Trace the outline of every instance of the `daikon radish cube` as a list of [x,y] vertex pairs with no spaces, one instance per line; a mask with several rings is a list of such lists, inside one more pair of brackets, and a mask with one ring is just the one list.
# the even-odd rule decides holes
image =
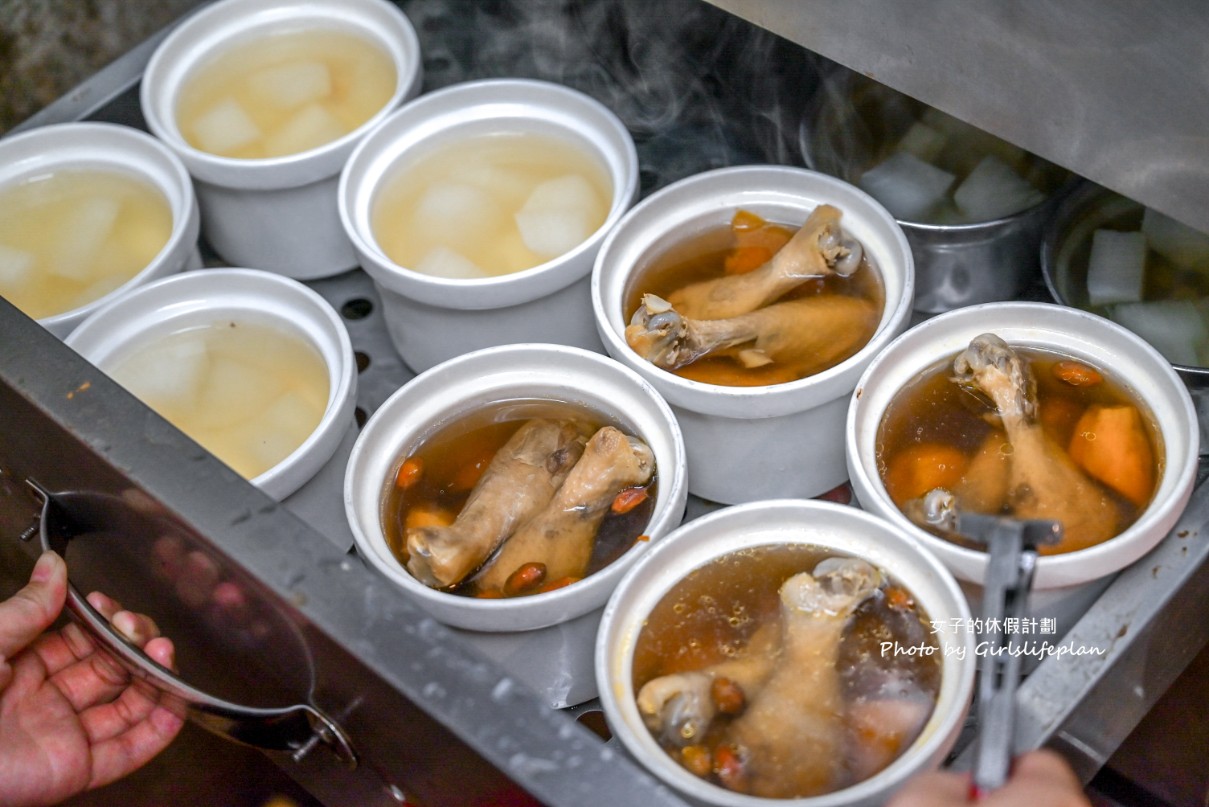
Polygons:
[[470,185],[487,193],[505,207],[519,208],[525,201],[530,191],[531,184],[521,172],[479,161],[471,161],[456,166],[449,174],[449,179],[462,184]]
[[1177,265],[1188,268],[1199,268],[1209,272],[1209,236],[1157,211],[1147,208],[1143,215],[1142,230],[1151,249]]
[[1140,302],[1142,297],[1147,249],[1146,237],[1140,232],[1122,232],[1099,228],[1093,234],[1087,274],[1087,285],[1090,304],[1095,306],[1123,302]]
[[1199,362],[1199,355],[1209,341],[1209,329],[1198,305],[1192,300],[1166,300],[1150,302],[1126,303],[1111,306],[1110,318],[1143,338],[1174,364],[1197,366]]
[[15,288],[29,281],[35,261],[35,257],[32,253],[2,244],[0,244],[0,288]]
[[93,265],[106,245],[120,211],[120,202],[110,197],[90,197],[83,199],[62,218],[56,230],[56,241],[48,259],[48,271],[52,274],[79,282],[86,282],[93,274]]
[[292,109],[327,97],[332,91],[332,82],[329,69],[324,63],[312,60],[299,60],[257,70],[247,78],[249,90],[259,103],[276,109]]
[[429,187],[417,203],[412,222],[412,231],[418,240],[425,239],[452,244],[456,244],[467,238],[467,233],[483,233],[498,230],[506,219],[503,211],[490,195],[478,188],[466,184],[449,182]]
[[1029,208],[1043,201],[1044,195],[1021,177],[1005,162],[994,155],[989,155],[981,160],[954,192],[954,200],[959,208],[973,221],[981,222],[1002,218]]
[[944,166],[960,174],[969,173],[986,155],[995,155],[1017,171],[1023,172],[1028,155],[1024,150],[966,122],[933,108],[928,108],[920,118],[921,122],[946,136],[946,144]]
[[346,129],[339,119],[320,104],[312,103],[302,108],[265,137],[265,151],[268,156],[279,156],[303,152],[340,138],[346,133]]
[[116,381],[153,408],[162,404],[179,405],[196,399],[203,385],[210,366],[209,352],[201,339],[193,340],[171,340],[143,350],[114,368],[111,374]]
[[595,229],[594,211],[599,205],[597,194],[588,181],[579,175],[569,174],[540,183],[516,214],[515,219],[525,245],[539,256],[552,258],[569,251],[587,239]]
[[302,444],[318,424],[320,414],[300,396],[291,392],[278,398],[256,418],[250,452],[267,466],[272,466],[284,459]]
[[215,356],[210,364],[205,386],[194,411],[199,427],[221,429],[230,427],[247,417],[248,412],[265,410],[283,391],[278,385],[271,383],[273,376],[253,365],[230,356]]
[[863,174],[858,185],[884,205],[896,219],[908,221],[921,221],[944,200],[946,194],[956,179],[954,175],[921,160],[912,154],[900,151]]
[[898,143],[897,150],[909,153],[928,163],[933,164],[944,149],[947,135],[920,121],[913,123]]
[[227,97],[213,105],[196,120],[193,127],[193,133],[198,145],[202,150],[218,155],[230,155],[260,139],[262,132],[253,120],[235,98]]
[[489,273],[461,254],[446,247],[438,246],[426,253],[415,269],[424,274],[451,279],[475,279],[489,277]]

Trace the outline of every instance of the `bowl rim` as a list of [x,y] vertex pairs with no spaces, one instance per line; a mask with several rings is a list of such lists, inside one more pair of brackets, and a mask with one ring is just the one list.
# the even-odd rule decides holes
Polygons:
[[[900,376],[909,380],[962,348],[939,350],[938,341],[958,343],[957,333],[966,334],[963,342],[986,330],[1030,335],[1008,341],[1063,352],[1110,369],[1117,381],[1125,385],[1158,420],[1160,401],[1180,420],[1170,427],[1176,434],[1162,433],[1165,453],[1164,470],[1149,504],[1126,530],[1100,544],[1067,553],[1038,557],[1034,591],[1080,585],[1126,567],[1158,543],[1179,518],[1195,484],[1198,461],[1199,427],[1191,395],[1170,364],[1153,347],[1132,332],[1104,318],[1082,310],[1051,303],[1014,301],[988,303],[951,310],[928,319],[903,333],[869,364],[856,388],[848,414],[845,441],[850,480],[860,504],[892,522],[929,548],[962,580],[981,585],[987,562],[987,554],[942,540],[914,524],[892,503],[873,461],[876,432],[885,411],[884,404],[874,412],[870,401],[892,393],[887,386]],[[1141,365],[1153,374],[1146,380],[1127,378],[1106,359],[1114,350],[1131,352],[1133,366]]]

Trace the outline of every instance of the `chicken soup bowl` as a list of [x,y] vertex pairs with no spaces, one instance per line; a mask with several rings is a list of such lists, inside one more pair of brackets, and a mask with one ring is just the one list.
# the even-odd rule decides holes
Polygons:
[[[1159,443],[1152,492],[1138,499],[1136,519],[1113,537],[1090,546],[1038,558],[1030,603],[1034,612],[1064,617],[1058,631],[1064,633],[1113,574],[1137,560],[1167,535],[1187,503],[1195,482],[1198,451],[1198,426],[1189,393],[1167,361],[1139,337],[1112,322],[1089,313],[1046,303],[992,303],[948,312],[917,325],[895,340],[869,365],[856,388],[849,411],[846,436],[851,483],[861,507],[884,518],[926,546],[977,596],[987,571],[988,553],[945,540],[918,526],[894,503],[879,465],[879,430],[889,407],[905,394],[904,390],[925,374],[951,362],[979,336],[992,333],[1013,349],[1022,348],[1060,359],[1046,371],[1056,376],[1067,371],[1059,366],[1091,368],[1119,387],[1126,401],[1133,401],[1143,425],[1150,421]],[[1021,492],[1030,468],[1086,467],[1010,440],[1011,466],[1023,482],[1010,488]],[[1076,470],[1074,475],[1031,485],[1047,497],[1055,495],[1079,502],[1087,498],[1080,490],[1104,491],[1110,483],[1090,482],[1091,472]],[[1034,443],[1050,452],[1072,451],[1054,438]],[[1096,433],[1082,430],[1081,419],[1072,426],[1071,446],[1077,437],[1094,440]],[[1118,513],[1096,497],[1091,514]],[[1074,375],[1068,383],[1078,387],[1081,379]],[[1040,425],[1025,425],[1022,430],[1041,429]],[[993,342],[979,341],[978,349]]]
[[[747,807],[776,803],[814,807],[880,804],[911,776],[937,766],[956,742],[970,702],[976,661],[972,633],[927,625],[959,625],[969,618],[969,609],[951,574],[919,544],[894,525],[855,508],[820,501],[772,500],[725,508],[684,524],[648,553],[621,581],[606,607],[597,639],[596,668],[602,704],[610,727],[625,749],[661,780],[698,804]],[[895,676],[897,695],[913,692],[923,679],[902,670],[929,671],[929,697],[911,716],[911,739],[891,761],[866,762],[865,771],[881,768],[857,782],[839,783],[839,789],[802,798],[734,792],[705,770],[696,775],[665,750],[667,739],[656,738],[665,717],[680,721],[672,727],[688,741],[679,753],[691,766],[690,748],[721,735],[750,765],[757,765],[751,731],[767,737],[779,732],[751,724],[773,714],[786,721],[797,711],[826,703],[841,668],[853,672],[832,644],[850,647],[859,633],[852,609],[863,609],[861,618],[876,623],[887,602],[905,602],[888,593],[895,588],[913,603],[897,615],[923,638],[879,644],[867,656],[888,659]],[[736,631],[759,610],[742,601],[740,591],[770,590],[784,621],[771,624],[772,636],[805,636],[805,630],[816,630],[809,645],[819,669],[775,668],[759,683],[755,672],[701,665],[691,650],[674,656],[670,667],[689,677],[707,675],[730,682],[706,697],[718,711],[704,712],[682,700],[683,712],[651,709],[677,680],[675,674],[638,683],[662,656],[652,648],[677,652],[664,632],[648,638],[646,632],[662,630],[670,611],[689,625],[711,608],[722,613]],[[735,559],[784,552],[808,553],[804,559],[744,576],[741,584],[705,577],[711,568],[740,569]],[[746,630],[745,645],[733,646],[726,625],[716,631],[730,649],[723,664],[781,657],[775,648],[755,650],[767,627]],[[851,714],[886,701],[861,699],[859,682],[868,669],[862,668],[843,691]],[[837,595],[819,610],[798,597],[799,592],[817,592],[810,579]],[[853,587],[835,579],[837,561],[849,569],[877,572],[871,580],[852,575]],[[826,748],[827,738],[806,732],[795,737],[799,747]],[[815,751],[800,758],[807,765],[840,763]],[[739,686],[741,708],[729,709],[721,696]],[[820,707],[818,724],[840,731],[827,708]],[[772,702],[793,691],[810,694],[807,702]],[[758,793],[766,788],[749,779],[747,784]]]
[[[353,449],[344,483],[345,509],[358,551],[365,561],[443,623],[466,630],[469,639],[561,707],[595,696],[591,647],[601,607],[624,572],[683,519],[687,495],[683,441],[672,412],[650,386],[626,367],[598,354],[567,346],[523,344],[483,349],[443,363],[409,381],[371,416]],[[435,455],[458,456],[470,439],[486,419],[493,423],[523,422],[508,443],[481,456],[480,464],[490,461],[466,502],[455,506],[465,509],[488,502],[478,513],[490,520],[534,489],[530,480],[498,484],[509,472],[496,472],[494,458],[540,417],[561,423],[564,416],[606,423],[646,445],[653,471],[644,508],[635,510],[637,541],[626,532],[606,565],[592,564],[581,580],[547,590],[530,590],[523,596],[504,596],[486,583],[525,529],[519,522],[481,569],[466,567],[460,585],[491,590],[457,594],[442,584],[451,577],[422,582],[415,574],[442,575],[449,567],[438,567],[435,549],[430,562],[405,564],[388,539],[396,516],[395,503],[401,475],[436,472]],[[573,467],[559,485],[544,513],[568,507],[578,517],[598,510],[586,500],[571,505],[559,497],[581,482]],[[547,443],[542,455],[564,463],[569,444]],[[409,521],[403,534],[409,561],[416,561],[416,542]],[[595,438],[570,462],[587,464]],[[549,459],[529,463],[555,475]],[[428,548],[438,544],[432,533],[421,531]],[[550,580],[554,584],[556,560],[548,557]],[[542,524],[540,514],[518,520]],[[415,503],[404,513],[421,512],[422,503]],[[592,540],[605,541],[603,524]],[[535,558],[524,557],[524,566],[533,567]],[[494,473],[493,489],[485,480]],[[612,490],[599,496],[613,500]]]
[[502,344],[544,342],[602,350],[589,309],[588,278],[600,243],[638,196],[638,158],[630,133],[612,111],[588,95],[551,82],[522,79],[489,79],[456,84],[422,96],[392,114],[351,156],[340,181],[340,218],[361,262],[380,293],[392,342],[408,366],[419,372],[466,352]]
[[[653,194],[631,210],[605,240],[592,273],[592,301],[597,327],[610,355],[647,379],[671,405],[685,434],[690,492],[720,503],[738,503],[772,497],[815,497],[846,480],[843,438],[843,424],[851,392],[867,363],[907,325],[912,310],[913,258],[902,229],[881,205],[852,185],[812,171],[780,166],[742,166],[715,170],[686,178]],[[651,264],[670,251],[700,235],[728,227],[739,210],[788,227],[799,227],[824,203],[840,210],[842,231],[860,243],[884,290],[884,305],[874,321],[872,336],[849,357],[804,379],[762,386],[729,386],[681,377],[648,361],[627,343],[628,301]]]

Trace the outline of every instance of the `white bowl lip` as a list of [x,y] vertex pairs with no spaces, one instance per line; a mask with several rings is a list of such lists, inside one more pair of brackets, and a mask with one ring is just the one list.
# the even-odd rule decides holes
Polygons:
[[[550,81],[522,78],[490,78],[460,82],[425,94],[398,108],[355,148],[339,178],[338,204],[341,221],[368,274],[384,287],[425,303],[469,310],[500,307],[527,301],[523,289],[540,281],[547,294],[569,285],[591,272],[591,256],[637,198],[639,178],[638,151],[626,126],[611,109],[584,92]],[[614,188],[607,218],[593,234],[571,250],[533,267],[504,275],[478,279],[455,279],[434,277],[395,263],[379,248],[367,218],[381,182],[408,152],[427,147],[433,140],[460,129],[477,129],[496,112],[514,128],[518,121],[540,121],[547,130],[587,147],[604,165]],[[444,109],[456,101],[466,105],[458,111]],[[582,261],[584,265],[572,273],[566,270]]]
[[[179,158],[159,140],[133,127],[103,122],[68,122],[38,127],[0,140],[0,186],[18,182],[38,173],[67,168],[83,168],[111,170],[146,181],[163,194],[171,210],[173,223],[168,240],[152,260],[123,284],[85,305],[37,320],[51,332],[65,334],[90,314],[169,268],[165,265],[175,257],[182,268],[200,233],[200,216],[189,173]],[[159,164],[154,169],[147,166],[153,161]],[[17,152],[16,160],[5,152]]]
[[[444,623],[482,632],[533,631],[561,623],[602,607],[612,589],[627,570],[682,519],[687,498],[685,443],[671,409],[651,386],[627,368],[602,355],[579,348],[553,344],[523,343],[490,347],[464,354],[430,368],[400,388],[377,409],[362,429],[349,456],[343,489],[346,514],[359,555]],[[391,429],[390,420],[400,413],[406,418],[402,436],[391,436],[388,453],[394,462],[407,447],[422,441],[436,428],[459,418],[475,406],[474,397],[482,394],[487,376],[499,374],[499,387],[555,388],[555,371],[545,369],[556,362],[577,363],[590,370],[596,379],[611,378],[615,384],[629,386],[632,395],[647,402],[660,436],[644,432],[633,422],[628,423],[656,452],[659,487],[645,541],[639,541],[614,562],[581,581],[553,591],[519,598],[481,599],[460,596],[431,588],[416,580],[388,550],[380,526],[382,481],[373,488],[373,513],[368,513],[369,488],[360,496],[363,458],[380,443],[379,432]],[[448,413],[435,419],[409,413],[412,402],[445,387],[448,377],[470,371],[478,372],[474,381],[454,381],[458,403],[440,407]],[[627,413],[606,409],[603,414],[626,421]],[[523,397],[542,398],[542,392],[526,392]],[[374,475],[385,481],[389,469],[372,469],[384,471]],[[661,442],[669,450],[661,458],[658,446]],[[533,374],[548,376],[534,385]]]
[[339,314],[317,293],[297,280],[263,270],[231,267],[191,271],[156,280],[96,310],[64,342],[99,368],[109,357],[148,335],[172,329],[172,324],[195,323],[234,315],[250,321],[271,322],[306,341],[319,352],[328,370],[329,392],[325,411],[312,433],[286,458],[249,481],[276,500],[283,499],[306,482],[310,475],[299,475],[296,468],[313,456],[319,465],[331,458],[352,422],[356,385],[356,365],[351,340]]
[[[1166,455],[1164,473],[1150,504],[1128,529],[1101,544],[1064,554],[1038,557],[1033,590],[1059,589],[1091,581],[1129,565],[1156,545],[1176,523],[1189,499],[1195,483],[1198,461],[1199,428],[1192,397],[1168,361],[1140,337],[1111,321],[1085,311],[1052,303],[1015,301],[987,303],[948,311],[918,324],[893,341],[869,364],[857,385],[848,414],[845,437],[850,479],[862,506],[893,522],[941,558],[959,579],[981,585],[989,556],[940,539],[914,524],[893,504],[872,462],[873,444],[862,439],[858,432],[875,436],[885,407],[870,413],[869,392],[891,382],[881,380],[890,372],[911,377],[961,350],[960,345],[945,350],[931,349],[926,361],[913,360],[903,355],[953,323],[962,324],[965,342],[982,331],[1007,332],[1008,341],[1067,353],[1109,370],[1158,417],[1155,404],[1160,395],[1169,396],[1170,407],[1181,421],[1170,428],[1186,436],[1163,434]],[[1123,376],[1122,371],[1104,359],[1113,348],[1102,343],[1105,334],[1136,355],[1136,362],[1155,373],[1145,384]],[[861,424],[872,418],[872,426],[862,431]],[[1030,316],[1041,322],[1029,327]],[[954,344],[962,340],[952,337],[948,341]]]
[[[410,21],[398,6],[384,0],[220,0],[186,17],[155,50],[144,72],[139,99],[149,130],[172,149],[199,180],[224,186],[249,190],[276,190],[303,186],[337,175],[356,143],[381,122],[393,109],[419,91],[423,74],[419,38]],[[307,151],[270,158],[238,159],[208,153],[189,144],[179,130],[173,110],[184,82],[200,62],[231,44],[245,42],[272,27],[293,24],[301,30],[323,25],[354,32],[383,47],[393,62],[398,75],[395,90],[383,106],[360,126],[341,137]]]
[[[838,807],[867,800],[918,771],[918,764],[936,765],[965,718],[973,690],[976,664],[974,634],[968,631],[934,633],[941,647],[942,681],[935,709],[915,742],[892,763],[877,774],[847,788],[817,797],[773,800],[730,792],[694,776],[671,760],[641,724],[630,677],[634,645],[651,607],[689,572],[653,583],[646,578],[661,566],[669,565],[681,550],[692,558],[688,571],[698,569],[713,560],[743,549],[791,542],[831,549],[858,557],[868,556],[843,546],[846,540],[833,525],[837,522],[850,522],[850,533],[867,530],[888,538],[911,557],[917,579],[927,578],[940,589],[934,598],[912,591],[933,621],[955,619],[968,626],[972,612],[953,575],[934,555],[892,523],[857,508],[820,500],[774,499],[729,506],[682,524],[628,571],[606,605],[597,634],[595,668],[600,699],[613,731],[630,753],[659,778],[698,801],[730,807],[766,807],[774,803],[794,807]],[[831,529],[818,529],[824,540],[783,541],[778,535],[806,530],[821,521]],[[751,530],[751,519],[772,519],[773,527]],[[622,610],[631,598],[639,602],[628,616]],[[946,600],[947,609],[934,608]]]
[[[790,166],[753,164],[712,169],[683,178],[653,193],[631,209],[605,239],[596,258],[591,281],[592,303],[598,330],[610,355],[630,366],[653,383],[675,406],[745,419],[779,416],[803,410],[802,399],[814,396],[821,402],[848,394],[867,363],[909,323],[914,297],[914,257],[902,227],[876,199],[852,184],[814,170]],[[684,378],[657,367],[637,355],[625,341],[620,301],[613,292],[622,293],[634,267],[609,270],[613,253],[635,222],[642,222],[650,208],[670,199],[700,208],[670,220],[664,232],[677,225],[700,220],[719,211],[731,213],[741,207],[756,205],[798,206],[806,214],[819,204],[833,202],[835,193],[851,195],[868,209],[859,212],[841,208],[847,217],[875,215],[890,230],[898,255],[879,257],[878,267],[886,286],[887,261],[894,258],[903,262],[902,292],[896,302],[888,297],[875,333],[858,352],[833,367],[797,381],[767,386],[739,387],[709,384]],[[806,186],[797,199],[790,199],[784,191],[770,191],[757,183],[791,179]],[[755,190],[743,194],[728,190],[726,184],[737,178],[750,179]],[[605,301],[606,283],[612,286],[609,301]],[[618,281],[606,281],[605,275],[621,275]],[[655,244],[646,243],[643,252],[648,253]],[[760,409],[751,408],[758,399]]]

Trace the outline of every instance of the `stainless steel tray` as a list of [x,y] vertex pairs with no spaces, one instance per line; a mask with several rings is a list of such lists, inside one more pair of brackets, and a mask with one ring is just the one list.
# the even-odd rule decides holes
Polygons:
[[[414,1],[399,3],[420,31],[428,90],[460,80],[497,75],[521,75],[566,82],[605,100],[631,126],[639,146],[644,194],[683,176],[720,165],[748,162],[796,162],[797,118],[817,77],[809,53],[695,0],[680,0],[653,9],[637,0],[541,5]],[[1115,579],[1065,639],[1105,654],[1046,659],[1030,674],[1020,689],[1019,748],[1060,747],[1088,780],[1209,638],[1208,491],[1201,486],[1177,528],[1157,549]],[[423,651],[458,668],[438,689],[416,686],[405,659],[370,645],[374,633],[358,626],[325,633],[323,638],[389,688],[403,693],[443,727],[526,790],[549,803],[676,803],[608,746],[600,746],[557,712],[535,716],[539,702],[523,696],[522,709],[535,723],[517,732],[517,711],[491,703],[496,688],[483,686],[506,675],[507,657],[494,656],[501,669],[460,648],[455,633],[421,620]],[[333,568],[346,569],[351,558],[339,556],[351,543],[338,494],[342,469],[336,462],[285,506],[326,539],[321,548],[305,535],[306,552],[279,541],[255,548],[216,534],[228,526],[221,518],[200,534],[230,561],[288,604],[297,618],[324,630],[368,608],[350,609],[299,582]],[[413,375],[393,350],[380,315],[376,293],[366,274],[358,270],[309,284],[343,314],[360,363],[357,418],[364,419]],[[68,95],[27,121],[20,129],[79,119],[106,120],[144,128],[136,91],[143,68],[165,32],[135,48]],[[146,489],[156,491],[136,450],[121,451],[108,444],[109,426],[58,412],[57,390],[70,389],[71,373],[42,387],[27,384],[29,363],[0,356],[0,378],[120,472]],[[331,803],[352,803],[351,791],[332,786],[330,773],[311,774],[303,761],[279,760],[280,765]],[[186,484],[157,490],[202,523]],[[27,337],[19,314],[0,306],[0,333]],[[54,340],[29,337],[47,367],[62,365]],[[357,577],[367,594],[400,606],[380,582]],[[206,514],[222,507],[204,483],[195,491]],[[22,443],[0,425],[0,460]],[[690,500],[689,519],[716,507],[712,502]],[[559,737],[583,754],[571,769]],[[265,523],[265,529],[299,532],[297,521]],[[123,412],[140,406],[117,394],[112,405]],[[383,741],[400,736],[379,727],[364,730]],[[953,765],[968,765],[965,743],[960,743]],[[485,735],[491,725],[507,740],[498,744]],[[428,796],[440,802],[441,785],[429,783]],[[392,782],[395,771],[377,771],[379,779]],[[576,716],[595,707],[590,703],[571,711]]]

